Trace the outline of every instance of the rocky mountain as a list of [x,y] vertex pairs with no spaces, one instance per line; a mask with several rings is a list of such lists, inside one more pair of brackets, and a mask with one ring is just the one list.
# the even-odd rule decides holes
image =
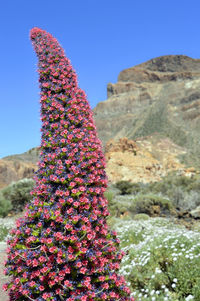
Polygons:
[[[181,173],[190,175],[198,171],[200,165],[200,60],[181,55],[171,55],[156,58],[142,64],[124,70],[120,72],[117,83],[113,84],[109,83],[107,87],[108,100],[99,103],[93,110],[99,136],[103,143],[107,162],[107,173],[110,181],[115,182],[121,180],[148,182],[157,181],[171,170],[175,170]],[[0,160],[0,188],[24,177],[32,177],[34,172],[37,168],[36,163],[38,159],[38,149],[36,148],[23,154],[6,157]]]
[[186,149],[185,152],[181,157],[181,161],[189,165],[200,166],[200,67],[200,59],[193,59],[189,57],[181,55],[171,55],[156,58],[142,64],[127,69],[120,72],[117,83],[113,84],[109,83],[107,87],[108,100],[98,103],[94,110],[94,114],[100,139],[103,141],[104,145],[111,139],[118,140],[119,138],[126,137],[133,140],[139,137],[159,135],[161,139],[168,138],[173,143]]
[[2,188],[14,181],[17,181],[24,178],[32,178],[37,168],[36,161],[37,163],[39,154],[38,148],[34,148],[30,150],[29,151],[22,154],[9,156],[5,157],[2,159],[0,159],[0,188]]

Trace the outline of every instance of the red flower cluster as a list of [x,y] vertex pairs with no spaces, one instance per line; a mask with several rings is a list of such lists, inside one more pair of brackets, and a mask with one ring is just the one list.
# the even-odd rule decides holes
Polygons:
[[3,286],[5,290],[9,290],[11,300],[22,301],[31,300],[46,301],[79,300],[83,301],[102,300],[133,300],[123,277],[116,274],[123,254],[119,249],[119,241],[114,232],[109,231],[105,219],[109,214],[107,208],[107,201],[104,197],[107,181],[105,173],[105,162],[100,143],[97,136],[91,110],[84,92],[78,88],[76,75],[58,42],[48,33],[35,27],[31,32],[31,39],[39,60],[39,79],[41,91],[41,106],[42,136],[39,168],[35,177],[36,183],[34,190],[32,191],[33,199],[28,206],[24,218],[18,220],[8,244],[5,274],[11,276],[11,281]]

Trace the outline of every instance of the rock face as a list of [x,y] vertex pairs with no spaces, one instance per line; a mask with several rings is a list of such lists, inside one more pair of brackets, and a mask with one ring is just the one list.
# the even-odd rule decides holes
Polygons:
[[108,84],[107,90],[108,96],[107,100],[99,103],[94,110],[94,114],[100,139],[103,141],[104,145],[111,139],[117,140],[124,137],[131,139],[152,135],[159,133],[164,138],[169,138],[174,143],[187,149],[183,160],[190,165],[196,165],[200,164],[199,160],[200,154],[199,142],[200,136],[200,60],[180,55],[171,55],[153,59],[147,62],[125,70],[120,72],[117,84]]
[[[151,136],[143,137],[132,140],[125,138],[120,138],[117,142],[113,139],[109,140],[105,146],[106,167],[106,171],[109,181],[113,183],[122,180],[133,182],[145,182],[143,183],[158,181],[164,176],[171,171],[176,171],[180,174],[191,176],[198,172],[195,168],[186,168],[180,161],[178,157],[185,154],[186,152],[185,148],[179,146],[174,143],[168,138],[163,138],[157,134]],[[32,178],[37,168],[36,162],[39,160],[39,150],[36,148],[25,153],[8,157],[0,160],[0,188],[5,187],[13,181],[17,181],[23,178]]]
[[171,171],[175,171],[180,174],[189,176],[193,175],[197,172],[195,169],[187,168],[179,162],[178,156],[185,153],[185,149],[175,144],[168,138],[162,138],[157,135],[139,138],[134,141],[126,138],[122,138],[117,141],[111,140],[106,144],[105,151],[107,166],[106,171],[109,179],[113,184],[121,180],[132,182],[143,182],[143,183],[159,181],[164,176]]
[[9,156],[2,159],[0,159],[0,188],[2,188],[8,185],[13,181],[17,181],[24,178],[32,178],[37,168],[36,162],[38,161],[39,152],[37,148],[34,148],[25,153],[18,155]]

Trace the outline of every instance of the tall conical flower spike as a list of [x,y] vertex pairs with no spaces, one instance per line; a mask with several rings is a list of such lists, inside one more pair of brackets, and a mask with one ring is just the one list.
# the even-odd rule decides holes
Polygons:
[[106,222],[106,218],[109,214],[107,208],[107,201],[104,197],[107,181],[105,171],[105,162],[100,141],[97,136],[91,110],[84,92],[78,87],[76,75],[58,42],[47,32],[35,27],[31,32],[31,39],[39,60],[39,79],[41,91],[41,108],[42,132],[40,160],[35,178],[36,184],[32,192],[33,200],[28,204],[24,218],[17,221],[16,228],[12,230],[12,236],[8,243],[8,256],[5,273],[11,276],[10,282],[4,285],[4,289],[9,290],[10,300],[23,301],[29,300],[48,301],[52,300],[59,301],[66,300],[70,301],[79,300],[83,301],[102,300],[118,300],[122,301],[133,300],[123,278],[117,274],[123,253],[119,251],[119,242],[115,232],[109,231]]

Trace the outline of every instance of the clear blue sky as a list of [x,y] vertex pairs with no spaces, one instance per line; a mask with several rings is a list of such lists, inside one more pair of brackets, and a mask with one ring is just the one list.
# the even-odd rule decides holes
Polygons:
[[94,108],[98,102],[106,99],[106,88],[108,82],[116,83],[119,72],[124,69],[158,56],[170,54],[183,54],[196,58],[200,58],[200,0],[194,0],[136,0],[36,0],[2,0],[0,6],[0,56],[1,60],[0,77],[1,88],[0,101],[0,157],[23,152],[40,144],[40,121],[39,94],[37,68],[37,59],[29,39],[29,32],[31,28],[36,26],[48,31],[58,40],[65,50],[66,54],[70,59],[77,73],[80,87],[86,91],[90,105]]

